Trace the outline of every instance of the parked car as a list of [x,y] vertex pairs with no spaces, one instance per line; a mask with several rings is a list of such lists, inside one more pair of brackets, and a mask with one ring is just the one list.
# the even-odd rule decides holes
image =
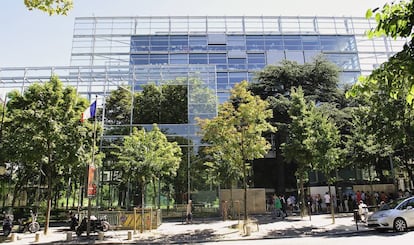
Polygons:
[[380,206],[380,210],[375,212],[368,218],[367,225],[377,230],[382,231],[391,229],[397,232],[407,231],[409,228],[414,228],[414,197],[400,199],[384,204]]

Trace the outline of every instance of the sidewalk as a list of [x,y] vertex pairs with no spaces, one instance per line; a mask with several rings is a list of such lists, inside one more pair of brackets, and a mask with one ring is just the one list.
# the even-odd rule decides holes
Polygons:
[[[335,234],[344,234],[368,231],[370,230],[362,223],[358,223],[358,231],[352,214],[335,214],[335,224],[332,224],[332,219],[330,214],[314,215],[310,217],[291,216],[284,219],[272,219],[271,215],[251,215],[251,217],[257,220],[259,230],[257,231],[253,228],[250,236],[245,236],[242,231],[234,227],[238,224],[238,220],[223,221],[218,218],[212,218],[201,220],[196,220],[191,224],[183,224],[180,222],[164,222],[157,230],[147,231],[141,234],[138,230],[135,235],[132,231],[109,231],[104,233],[104,238],[102,241],[98,240],[98,234],[93,233],[89,240],[85,235],[81,237],[76,237],[75,233],[72,233],[72,241],[67,241],[67,227],[50,228],[50,233],[46,237],[40,232],[39,242],[35,242],[35,234],[15,234],[16,238],[14,242],[5,241],[6,244],[91,244],[119,244],[154,243],[190,243],[237,240],[268,239],[276,238],[310,236],[329,236]],[[132,232],[132,239],[128,241],[128,232]]]

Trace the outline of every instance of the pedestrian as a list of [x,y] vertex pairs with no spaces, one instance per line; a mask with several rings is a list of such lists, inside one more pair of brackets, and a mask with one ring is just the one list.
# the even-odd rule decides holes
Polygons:
[[362,201],[364,200],[360,200],[358,207],[358,212],[360,216],[362,222],[366,223],[366,222],[368,218],[368,209],[367,205]]
[[328,213],[330,209],[331,203],[331,197],[327,191],[324,196],[325,203],[326,207],[326,212]]
[[282,208],[282,204],[280,199],[275,193],[274,198],[274,209],[273,218],[275,219],[276,217],[280,217],[284,218],[281,210]]
[[187,223],[192,223],[192,200],[189,200],[187,205],[186,212],[186,223],[189,224]]

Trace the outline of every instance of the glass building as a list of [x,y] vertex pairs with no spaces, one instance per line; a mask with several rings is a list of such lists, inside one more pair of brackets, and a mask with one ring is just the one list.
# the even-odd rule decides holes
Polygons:
[[375,21],[363,18],[347,17],[307,17],[261,16],[161,16],[159,17],[94,17],[76,18],[74,30],[71,65],[84,66],[107,65],[111,66],[124,65],[160,65],[173,64],[187,65],[191,64],[208,65],[215,65],[219,100],[223,103],[228,97],[228,92],[234,84],[244,80],[252,81],[255,72],[270,64],[276,64],[284,59],[295,61],[299,63],[310,62],[317,55],[321,53],[341,69],[341,83],[353,84],[359,75],[368,73],[402,48],[404,41],[397,41],[386,38],[367,39],[365,32],[375,26]]
[[[34,82],[49,80],[51,74],[57,74],[65,84],[76,87],[79,93],[91,99],[97,95],[101,106],[104,110],[104,97],[119,86],[130,85],[132,93],[141,89],[143,84],[154,83],[161,85],[168,81],[184,77],[188,81],[195,77],[202,81],[201,86],[207,88],[218,97],[218,104],[226,101],[234,84],[244,80],[253,81],[256,72],[271,64],[276,64],[284,59],[295,61],[299,63],[310,62],[316,55],[323,54],[340,68],[341,84],[353,84],[359,75],[366,75],[394,54],[402,49],[405,40],[394,40],[384,37],[368,39],[364,33],[375,26],[375,21],[354,17],[236,16],[134,16],[130,17],[80,17],[75,19],[70,67],[14,67],[0,68],[0,97],[12,89],[23,90]],[[181,147],[197,148],[200,144],[194,117],[214,117],[217,112],[217,105],[210,107],[209,111],[197,111],[197,105],[204,99],[191,96],[191,90],[188,94],[189,119],[187,124],[158,125],[173,136],[179,135],[188,139],[187,144]],[[188,190],[192,190],[190,174],[188,175]],[[108,135],[104,133],[103,137],[109,140],[116,136]],[[132,117],[128,127],[138,126],[133,122]],[[111,128],[102,118],[104,128]],[[188,169],[193,160],[188,156]],[[112,176],[111,172],[103,175]],[[193,86],[188,82],[187,87]],[[146,127],[151,125],[139,125]]]

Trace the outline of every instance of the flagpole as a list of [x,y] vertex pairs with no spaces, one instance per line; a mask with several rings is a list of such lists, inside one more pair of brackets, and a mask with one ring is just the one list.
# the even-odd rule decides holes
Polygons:
[[[93,136],[92,153],[91,166],[88,166],[88,180],[87,187],[88,207],[88,214],[87,233],[87,237],[91,236],[90,235],[91,227],[91,219],[90,221],[91,213],[91,200],[92,196],[90,195],[89,194],[89,182],[94,180],[89,180],[89,172],[90,167],[94,167],[95,159],[95,155],[96,135],[96,129],[97,125],[96,121],[97,117],[96,108],[97,108],[97,104],[95,104],[94,122],[93,125]],[[95,103],[97,103],[97,94],[95,98]]]

